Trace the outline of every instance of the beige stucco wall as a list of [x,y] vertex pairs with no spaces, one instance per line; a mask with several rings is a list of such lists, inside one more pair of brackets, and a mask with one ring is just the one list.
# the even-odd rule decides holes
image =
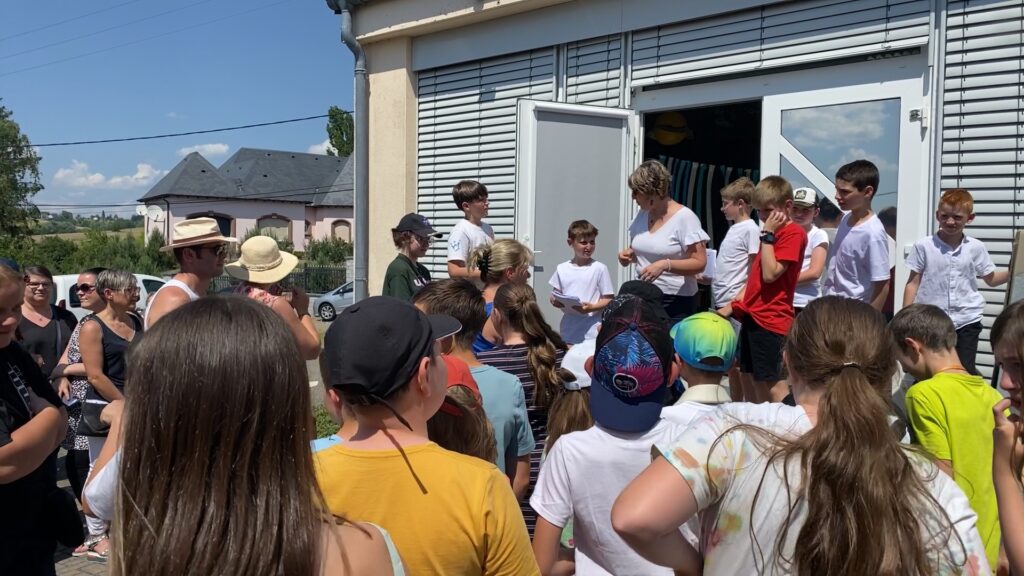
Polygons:
[[370,86],[369,109],[369,255],[368,290],[371,295],[380,293],[386,268],[395,253],[390,231],[405,213],[415,211],[416,193],[416,102],[413,74],[411,70],[411,38],[394,38],[365,46]]

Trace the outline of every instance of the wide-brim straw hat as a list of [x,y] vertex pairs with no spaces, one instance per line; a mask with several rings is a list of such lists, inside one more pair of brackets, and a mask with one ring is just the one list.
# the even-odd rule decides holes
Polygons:
[[254,236],[244,242],[241,246],[241,257],[236,261],[226,265],[224,269],[230,276],[242,280],[262,284],[273,284],[285,278],[298,264],[298,258],[293,254],[279,250],[276,239],[268,236]]
[[185,247],[205,244],[220,243],[238,243],[236,238],[223,236],[215,219],[207,217],[183,220],[174,225],[170,242],[166,245],[160,248],[160,252],[169,252],[175,249]]

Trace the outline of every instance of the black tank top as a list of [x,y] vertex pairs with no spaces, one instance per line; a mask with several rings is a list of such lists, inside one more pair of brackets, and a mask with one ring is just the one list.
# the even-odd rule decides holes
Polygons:
[[[100,324],[102,331],[103,365],[103,372],[119,391],[124,392],[125,366],[125,353],[129,346],[142,332],[141,324],[135,316],[128,314],[135,331],[131,341],[124,339],[107,326],[100,318],[94,316],[94,320]],[[102,400],[102,397],[91,385],[87,395],[87,399]]]

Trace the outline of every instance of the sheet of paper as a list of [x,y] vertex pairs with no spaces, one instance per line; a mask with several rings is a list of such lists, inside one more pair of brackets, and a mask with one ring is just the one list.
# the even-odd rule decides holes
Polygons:
[[581,300],[575,297],[565,295],[555,290],[552,290],[551,294],[556,300],[562,304],[567,308],[571,309],[575,306],[579,306],[582,304]]
[[706,252],[707,256],[707,260],[705,269],[703,273],[704,277],[709,278],[714,278],[716,271],[716,261],[717,251],[709,248]]

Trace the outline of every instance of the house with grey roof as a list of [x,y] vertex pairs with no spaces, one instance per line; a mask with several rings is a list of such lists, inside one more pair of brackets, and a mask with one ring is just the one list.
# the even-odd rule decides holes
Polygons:
[[160,230],[167,239],[175,223],[188,218],[208,216],[216,219],[223,234],[242,238],[254,228],[283,240],[290,240],[296,250],[302,251],[310,239],[339,238],[351,242],[353,219],[353,166],[350,158],[295,152],[241,148],[218,168],[196,151],[188,155],[138,200],[147,206],[146,237],[154,230]]

